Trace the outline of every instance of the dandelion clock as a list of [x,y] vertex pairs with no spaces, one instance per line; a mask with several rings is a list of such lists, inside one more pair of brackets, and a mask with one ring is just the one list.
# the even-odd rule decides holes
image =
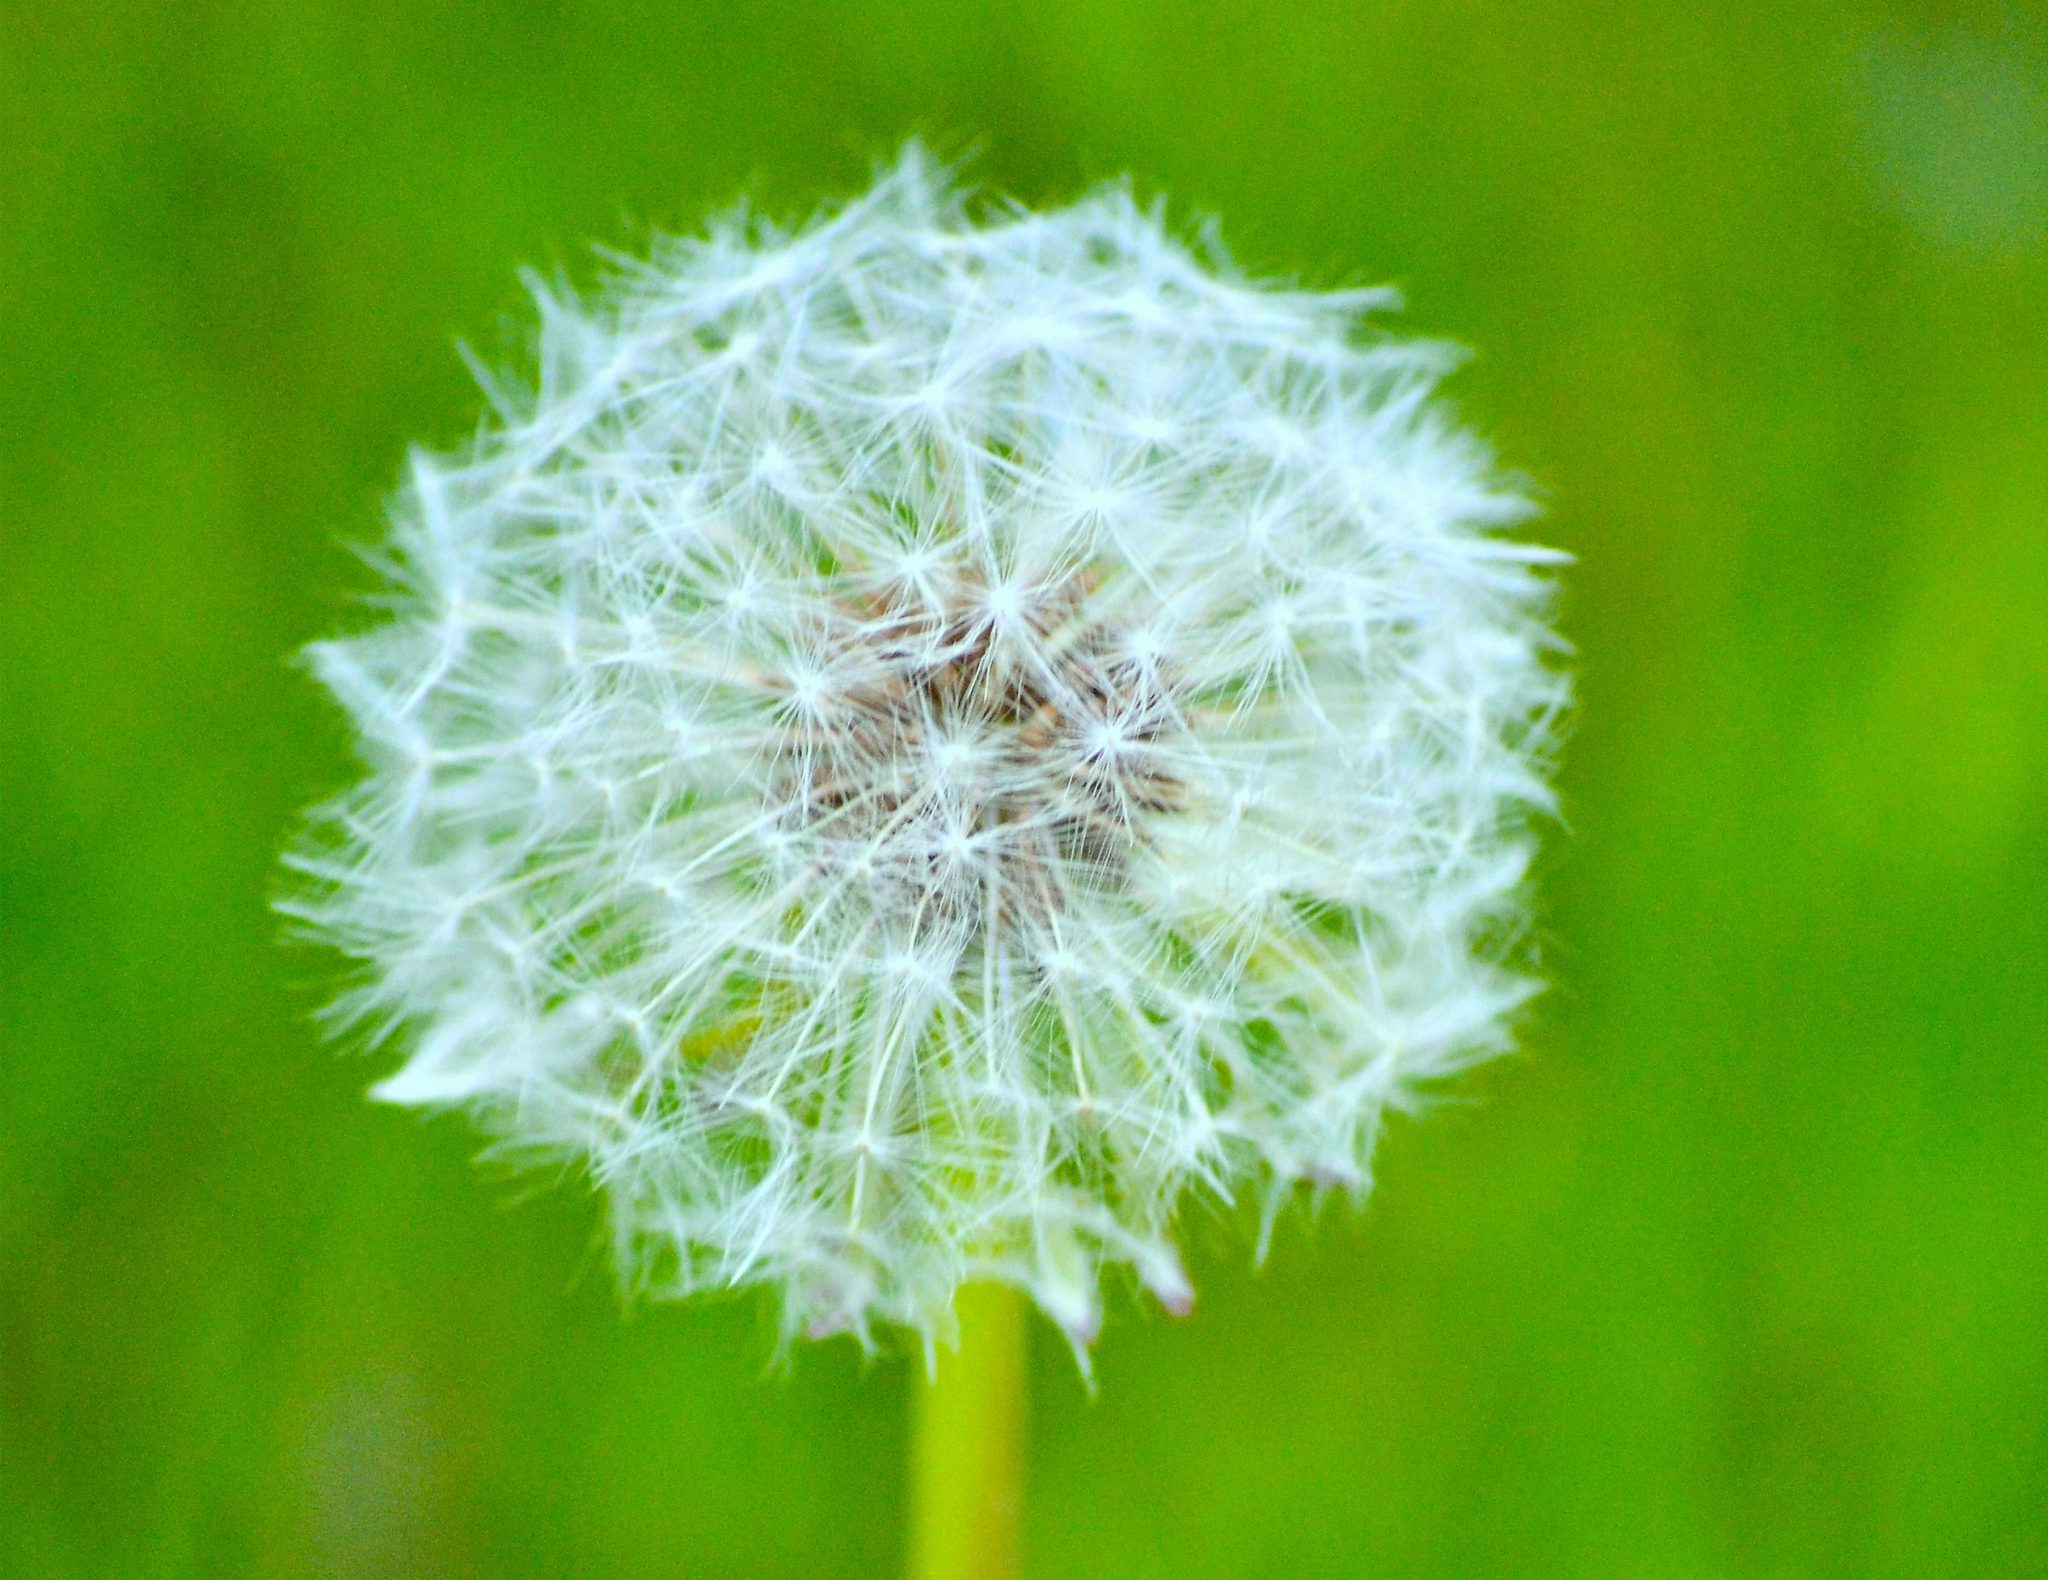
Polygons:
[[1386,293],[1285,291],[1246,279],[1113,187],[1057,211],[977,210],[913,147],[862,198],[795,232],[740,214],[628,264],[589,302],[540,289],[539,370],[459,456],[416,459],[395,510],[377,622],[310,655],[358,729],[368,771],[299,844],[290,909],[361,965],[337,1012],[404,1056],[375,1094],[395,1104],[466,1110],[508,1153],[575,1165],[603,1195],[628,1284],[658,1295],[762,1285],[791,1335],[900,1339],[943,1360],[926,1405],[917,1561],[931,1574],[999,1571],[1022,1298],[1089,1354],[1110,1288],[1131,1283],[1178,1313],[1194,1299],[1175,1234],[1191,1207],[1254,1199],[1271,1218],[1301,1188],[1364,1191],[1380,1119],[1436,1079],[1498,1049],[1532,982],[1515,965],[1518,907],[1562,684],[1546,619],[1549,553],[1504,534],[1528,506],[1432,399],[1446,351],[1370,331]]

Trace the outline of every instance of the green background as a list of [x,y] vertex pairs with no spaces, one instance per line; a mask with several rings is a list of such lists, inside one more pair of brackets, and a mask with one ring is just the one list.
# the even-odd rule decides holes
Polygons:
[[7,0],[0,58],[4,502],[4,1067],[0,1067],[0,1570],[13,1577],[886,1575],[899,1563],[906,1368],[826,1344],[778,1368],[753,1301],[620,1311],[583,1188],[478,1173],[468,1130],[366,1105],[372,1066],[324,1048],[307,1023],[335,964],[281,947],[265,902],[293,812],[350,775],[346,732],[288,655],[343,622],[363,576],[336,544],[373,534],[408,441],[459,442],[481,406],[453,346],[515,355],[525,321],[517,265],[595,276],[588,242],[633,246],[748,191],[787,211],[854,188],[906,131],[981,148],[980,178],[1036,202],[1128,169],[1263,273],[1405,287],[1409,325],[1477,347],[1455,396],[1549,501],[1542,534],[1577,554],[1564,605],[1581,695],[1543,880],[1546,995],[1518,1056],[1470,1077],[1448,1107],[1391,1135],[1369,1209],[1297,1216],[1256,1273],[1234,1222],[1194,1231],[1200,1310],[1186,1324],[1115,1307],[1090,1401],[1050,1329],[1039,1332],[1028,1541],[1040,1576],[2021,1576],[2048,1572],[2048,19],[2010,6],[1475,3],[614,5]]

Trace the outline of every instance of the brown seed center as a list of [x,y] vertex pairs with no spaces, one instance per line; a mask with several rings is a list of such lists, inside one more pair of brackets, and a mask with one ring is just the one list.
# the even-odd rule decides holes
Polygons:
[[964,576],[939,589],[898,589],[845,604],[813,642],[806,672],[829,679],[787,687],[782,706],[787,726],[775,782],[786,829],[818,864],[868,882],[911,909],[918,927],[1048,917],[1080,890],[1099,890],[1119,883],[1147,816],[1180,806],[1184,788],[1167,767],[1164,740],[1177,714],[1170,688],[1159,672],[1130,653],[1117,624],[1090,609],[1097,578],[1083,571],[1021,596],[992,596],[985,582]]

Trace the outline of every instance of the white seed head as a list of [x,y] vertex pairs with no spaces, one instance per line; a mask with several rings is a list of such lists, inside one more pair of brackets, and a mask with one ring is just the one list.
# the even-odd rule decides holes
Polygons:
[[1249,283],[1113,188],[1057,211],[972,217],[945,174],[912,147],[863,199],[793,234],[740,214],[632,264],[593,302],[541,289],[540,373],[460,460],[418,458],[394,516],[388,619],[312,654],[362,733],[368,777],[315,821],[290,907],[365,966],[344,1012],[409,1050],[380,1097],[469,1110],[510,1149],[582,1165],[606,1192],[628,1276],[656,1292],[773,1285],[792,1331],[946,1330],[955,1286],[972,1277],[1022,1286],[1084,1346],[1099,1324],[1101,1271],[1121,1265],[1174,1310],[1193,1298],[1172,1237],[1189,1197],[1283,1199],[1300,1183],[1364,1190],[1379,1117],[1431,1080],[1496,1049],[1531,982],[1513,966],[1520,889],[1563,684],[1545,622],[1550,554],[1500,534],[1527,506],[1430,398],[1445,351],[1362,332],[1385,293],[1308,294]]

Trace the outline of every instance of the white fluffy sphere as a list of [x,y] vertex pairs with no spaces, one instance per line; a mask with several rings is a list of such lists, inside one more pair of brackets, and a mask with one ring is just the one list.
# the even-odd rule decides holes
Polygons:
[[736,216],[627,268],[594,302],[541,296],[540,375],[461,459],[419,459],[396,511],[383,622],[312,652],[362,734],[368,776],[315,822],[292,907],[365,967],[344,1009],[408,1051],[382,1098],[471,1111],[505,1146],[582,1166],[609,1198],[624,1267],[655,1291],[774,1285],[793,1331],[945,1330],[955,1286],[971,1277],[1020,1285],[1084,1347],[1098,1326],[1103,1267],[1122,1265],[1173,1308],[1191,1299],[1173,1233],[1189,1197],[1281,1199],[1299,1183],[1364,1189],[1379,1118],[1430,1080],[1496,1049],[1530,982],[1511,964],[1532,810],[1545,806],[1545,747],[1564,692],[1545,619],[1548,553],[1501,534],[1527,507],[1430,399],[1444,351],[1360,332],[1384,294],[1276,291],[1191,252],[1117,188],[1056,211],[976,217],[914,148],[862,199],[794,235]]

